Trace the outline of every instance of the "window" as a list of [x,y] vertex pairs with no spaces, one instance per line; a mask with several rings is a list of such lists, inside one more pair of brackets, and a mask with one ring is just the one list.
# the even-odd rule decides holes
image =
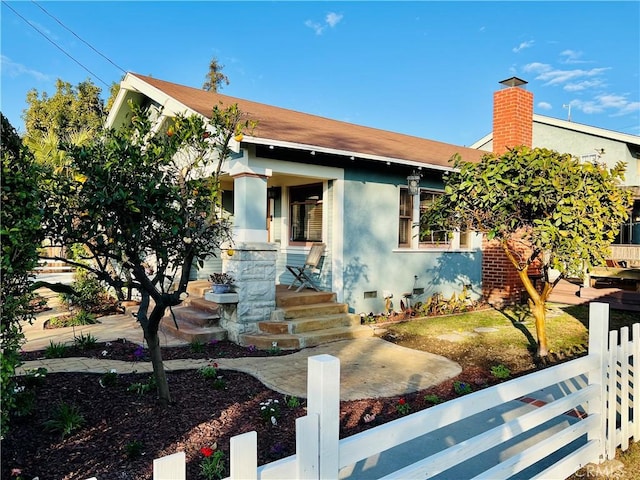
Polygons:
[[422,213],[443,193],[433,190],[421,189],[419,195],[419,203],[408,193],[408,189],[401,186],[399,200],[399,221],[398,244],[399,248],[430,248],[463,249],[472,248],[473,239],[472,232],[451,232],[440,230],[436,230],[425,233],[429,228],[422,220]]
[[429,225],[422,222],[422,214],[432,205],[435,200],[441,193],[425,190],[420,190],[420,226],[419,241],[421,245],[446,245],[449,243],[448,232],[440,230],[427,232]]
[[295,242],[313,242],[322,241],[322,184],[314,184],[296,187],[291,187],[289,191],[290,197],[290,217],[291,221],[290,234],[290,241]]
[[640,245],[640,200],[634,200],[632,210],[629,218],[625,224],[621,225],[619,234],[613,244],[619,244],[626,245],[630,244],[635,245]]
[[400,192],[399,221],[399,237],[398,242],[400,247],[410,247],[412,239],[413,210],[413,204],[412,197],[404,187]]

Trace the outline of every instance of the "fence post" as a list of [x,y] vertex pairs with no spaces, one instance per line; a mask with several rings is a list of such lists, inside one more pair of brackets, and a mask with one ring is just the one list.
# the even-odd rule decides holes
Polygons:
[[300,480],[317,480],[319,476],[319,417],[317,414],[309,414],[296,420],[296,455],[297,459],[296,466],[296,478]]
[[339,463],[339,412],[340,390],[340,360],[328,354],[317,355],[309,358],[308,363],[307,394],[308,400],[308,415],[318,414],[319,436],[318,442],[319,460],[319,473],[318,478],[330,480],[338,477]]
[[230,443],[230,479],[253,480],[257,480],[257,432],[252,431],[243,434],[237,435],[231,438]]
[[590,385],[594,384],[599,386],[598,394],[598,398],[588,402],[587,409],[587,415],[600,415],[600,427],[598,432],[591,431],[588,435],[588,440],[598,440],[600,444],[600,451],[599,455],[601,460],[606,456],[606,420],[607,416],[606,405],[607,368],[608,358],[607,351],[608,347],[609,305],[605,303],[591,302],[589,308],[589,347],[588,354],[597,358],[597,368],[589,373],[589,377],[588,381]]
[[640,441],[640,323],[635,323],[632,327],[632,337],[633,341],[632,345],[633,359],[633,401],[632,405],[633,419],[633,432],[634,442]]
[[176,453],[153,460],[153,480],[186,480],[186,459],[185,452],[176,452]]

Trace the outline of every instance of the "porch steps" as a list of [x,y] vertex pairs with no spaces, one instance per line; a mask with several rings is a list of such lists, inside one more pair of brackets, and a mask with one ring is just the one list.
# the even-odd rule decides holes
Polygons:
[[276,296],[277,309],[271,320],[258,323],[259,333],[245,334],[241,336],[242,345],[254,345],[257,349],[271,349],[275,343],[279,349],[288,350],[305,348],[342,340],[369,337],[373,336],[373,330],[367,326],[360,325],[360,316],[348,314],[348,305],[336,302],[336,295],[331,292],[317,292],[309,290],[296,292],[279,285]]
[[623,290],[619,288],[603,288],[583,287],[580,285],[562,279],[554,289],[548,300],[549,302],[570,305],[585,305],[591,302],[600,302],[607,303],[614,309],[629,311],[640,311],[640,293],[632,291]]
[[163,332],[191,343],[204,343],[214,340],[225,340],[227,336],[227,331],[219,326],[219,307],[216,303],[208,301],[203,298],[205,292],[210,289],[210,281],[194,281],[189,283],[188,290],[189,296],[182,304],[172,308],[175,321],[170,311],[163,317],[160,328]]

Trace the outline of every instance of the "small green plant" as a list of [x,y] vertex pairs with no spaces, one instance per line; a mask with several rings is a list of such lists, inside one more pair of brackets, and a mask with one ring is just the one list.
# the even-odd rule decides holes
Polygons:
[[200,475],[208,480],[219,480],[223,478],[224,468],[225,468],[224,459],[224,453],[220,450],[216,450],[215,445],[214,448],[206,447],[202,447],[200,451],[204,457],[200,464]]
[[95,347],[97,343],[97,338],[90,333],[86,334],[81,332],[80,335],[74,336],[74,345],[78,347],[81,350],[87,350]]
[[457,395],[465,395],[473,392],[472,388],[470,384],[464,382],[456,381],[453,386],[454,390]]
[[411,412],[411,408],[409,404],[404,398],[400,398],[396,404],[396,411],[401,415],[406,415]]
[[273,343],[272,341],[272,346],[269,348],[268,353],[271,355],[277,355],[281,353],[281,349],[278,345],[276,341],[274,341]]
[[205,345],[204,343],[195,340],[190,343],[190,349],[192,353],[201,353],[204,351]]
[[100,386],[104,388],[112,387],[118,384],[118,377],[116,369],[111,369],[110,371],[105,373],[100,377],[99,382]]
[[45,352],[45,356],[47,359],[58,358],[64,358],[67,352],[67,348],[65,344],[57,342],[50,341],[49,346],[46,347]]
[[260,403],[260,416],[263,421],[267,423],[272,423],[273,425],[277,425],[277,421],[280,416],[280,407],[278,399],[269,399],[266,401]]
[[214,379],[218,377],[218,364],[216,363],[212,363],[199,369],[200,375],[205,378],[210,379]]
[[41,385],[44,381],[48,372],[46,368],[42,367],[38,367],[37,369],[31,369],[26,371],[22,378],[22,383],[28,388],[34,388]]
[[151,391],[156,388],[156,381],[154,376],[152,374],[147,381],[143,383],[141,382],[137,382],[130,385],[127,389],[128,392],[136,393],[138,395],[142,395]]
[[52,418],[44,422],[44,426],[46,430],[60,433],[62,439],[83,425],[85,420],[78,407],[68,404],[64,402],[60,402],[54,410]]
[[13,397],[14,403],[12,413],[18,417],[25,417],[30,415],[33,411],[35,407],[35,392],[31,389],[26,388],[24,385],[13,387],[14,396]]
[[286,406],[289,408],[295,408],[300,407],[301,403],[298,397],[294,396],[286,396],[285,399]]
[[142,441],[136,439],[127,443],[124,448],[127,456],[131,461],[140,457],[141,457],[143,450],[144,446]]
[[433,394],[428,394],[423,397],[425,401],[434,405],[441,403],[442,403],[442,399],[437,395]]
[[509,377],[511,373],[511,371],[505,366],[501,364],[500,365],[494,366],[491,368],[491,372],[494,377],[498,379],[505,379]]

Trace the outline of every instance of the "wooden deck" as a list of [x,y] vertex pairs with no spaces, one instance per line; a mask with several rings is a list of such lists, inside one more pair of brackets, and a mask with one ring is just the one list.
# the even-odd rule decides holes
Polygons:
[[621,288],[614,288],[607,286],[585,287],[565,280],[561,280],[553,291],[549,299],[549,302],[571,305],[578,305],[587,304],[591,302],[600,302],[607,303],[614,309],[640,312],[640,292],[625,290]]

